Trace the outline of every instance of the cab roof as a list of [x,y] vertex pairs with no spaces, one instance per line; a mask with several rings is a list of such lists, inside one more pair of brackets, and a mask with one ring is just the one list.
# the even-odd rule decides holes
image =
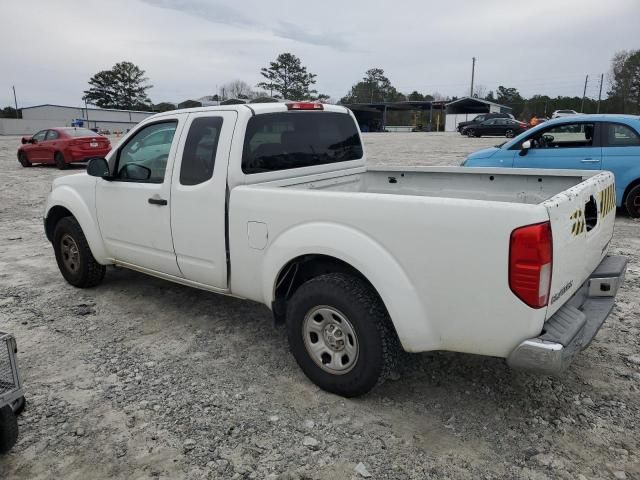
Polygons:
[[[222,111],[251,112],[256,115],[259,114],[285,112],[289,111],[286,104],[293,103],[300,103],[302,102],[290,102],[243,104],[227,105],[200,107],[178,109],[160,113],[147,118],[145,121],[150,119],[168,115],[186,113],[194,113]],[[340,113],[348,113],[349,111],[346,107],[332,104],[322,104],[322,111],[326,111]]]

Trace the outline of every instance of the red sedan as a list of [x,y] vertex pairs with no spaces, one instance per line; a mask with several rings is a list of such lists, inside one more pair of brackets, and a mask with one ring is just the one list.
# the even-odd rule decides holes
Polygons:
[[58,168],[63,169],[67,168],[68,164],[75,162],[82,162],[93,157],[104,157],[112,149],[109,139],[85,128],[75,127],[63,127],[43,130],[30,137],[22,137],[22,145],[18,150],[18,160],[23,167],[28,167],[35,163],[55,164]]

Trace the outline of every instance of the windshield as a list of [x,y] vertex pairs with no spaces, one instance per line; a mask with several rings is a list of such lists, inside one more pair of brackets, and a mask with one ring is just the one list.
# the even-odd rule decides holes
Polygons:
[[95,137],[100,135],[86,128],[81,128],[75,127],[73,128],[68,128],[62,129],[65,134],[72,137],[84,137],[91,136]]

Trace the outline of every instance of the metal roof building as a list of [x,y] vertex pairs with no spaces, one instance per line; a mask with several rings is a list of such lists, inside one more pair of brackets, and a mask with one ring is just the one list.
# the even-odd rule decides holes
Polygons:
[[[429,111],[429,124],[434,123],[438,112],[441,116],[445,108],[445,102],[437,101],[400,101],[398,102],[379,102],[346,104],[344,106],[352,110],[359,124],[362,131],[383,131],[387,130],[387,113],[393,111]],[[443,120],[439,123],[442,125]]]
[[511,113],[513,108],[486,100],[474,97],[464,97],[446,104],[446,116],[445,131],[456,132],[458,123],[471,120],[479,114],[486,113]]
[[57,126],[69,126],[77,120],[82,120],[85,127],[103,129],[125,131],[129,129],[144,119],[154,113],[142,111],[76,107],[50,104],[44,104],[35,106],[21,108],[22,116],[24,120],[50,123],[50,127]]

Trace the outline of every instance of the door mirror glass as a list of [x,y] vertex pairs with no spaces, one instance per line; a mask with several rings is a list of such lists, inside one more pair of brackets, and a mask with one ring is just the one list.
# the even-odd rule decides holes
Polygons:
[[146,181],[150,179],[151,175],[151,169],[142,165],[134,163],[128,163],[121,168],[119,172],[119,178],[123,179],[139,181]]
[[94,157],[89,160],[87,167],[87,174],[91,176],[102,178],[107,178],[110,176],[109,167],[107,162],[105,158],[99,157]]

